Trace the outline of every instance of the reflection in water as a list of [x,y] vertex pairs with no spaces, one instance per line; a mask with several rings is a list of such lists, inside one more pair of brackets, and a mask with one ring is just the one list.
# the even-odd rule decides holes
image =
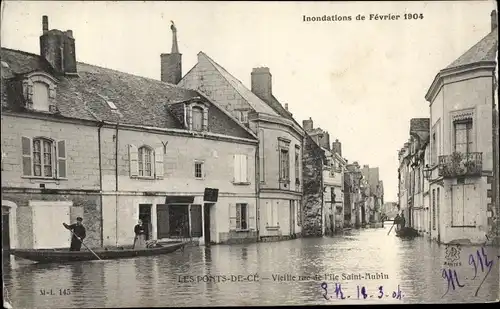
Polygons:
[[[195,247],[163,256],[119,260],[76,263],[61,265],[40,265],[20,260],[11,263],[7,260],[4,266],[4,279],[15,308],[41,308],[183,306],[316,304],[367,303],[462,302],[482,302],[496,300],[499,288],[499,271],[498,248],[486,248],[485,253],[494,264],[489,274],[482,270],[478,260],[476,270],[469,263],[469,256],[477,253],[477,247],[462,247],[460,254],[460,266],[448,267],[455,271],[462,287],[450,284],[441,276],[446,259],[445,247],[422,238],[403,240],[391,235],[387,236],[389,225],[384,229],[372,229],[356,231],[342,237],[302,239],[280,242],[225,246]],[[340,284],[346,300],[336,299],[335,283]],[[246,277],[257,273],[259,281],[238,281],[238,275]],[[319,286],[323,281],[327,283],[329,300],[323,297],[324,290]],[[366,291],[367,299],[358,298],[358,287]],[[401,301],[392,297],[399,287],[402,297]],[[284,275],[284,281],[275,281],[272,275]],[[66,289],[72,291],[68,296],[60,293]],[[368,273],[375,279],[360,278]],[[286,275],[295,276],[295,280],[286,279]],[[182,281],[183,276],[191,279]]]

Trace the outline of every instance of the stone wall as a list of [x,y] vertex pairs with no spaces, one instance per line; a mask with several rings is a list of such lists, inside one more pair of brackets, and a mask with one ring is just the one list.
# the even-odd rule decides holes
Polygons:
[[302,237],[315,236],[322,236],[322,208],[323,200],[322,177],[323,162],[325,159],[323,150],[313,141],[309,135],[304,138],[303,165],[303,210],[302,233]]

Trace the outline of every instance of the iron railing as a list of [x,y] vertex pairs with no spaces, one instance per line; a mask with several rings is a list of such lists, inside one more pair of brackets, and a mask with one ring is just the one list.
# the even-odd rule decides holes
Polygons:
[[455,152],[450,155],[439,156],[438,175],[444,178],[452,178],[462,176],[480,176],[482,173],[482,152],[475,152],[463,153]]

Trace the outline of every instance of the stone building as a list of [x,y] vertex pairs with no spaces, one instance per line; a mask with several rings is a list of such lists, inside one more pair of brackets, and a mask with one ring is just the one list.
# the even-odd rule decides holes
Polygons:
[[344,227],[350,227],[359,228],[363,226],[368,222],[367,217],[367,213],[365,203],[365,198],[366,196],[365,191],[368,186],[366,181],[363,176],[358,162],[355,161],[351,164],[346,164],[346,169],[344,173],[344,189],[343,193],[344,199]]
[[330,234],[337,233],[343,230],[345,214],[344,211],[344,195],[343,191],[344,187],[344,173],[346,169],[346,161],[340,156],[338,152],[335,152],[324,149],[326,158],[326,163],[323,168],[324,194],[324,213],[323,219],[325,234]]
[[[315,194],[308,195],[309,192],[304,191],[304,201],[315,202],[313,207],[309,207],[309,209],[314,209],[321,206],[321,211],[308,212],[307,217],[313,218],[315,213],[321,217],[321,235],[331,235],[343,229],[344,221],[343,176],[345,169],[346,162],[341,155],[341,144],[337,139],[330,148],[330,137],[328,132],[314,126],[313,120],[310,118],[307,120],[303,120],[303,128],[307,134],[323,152],[323,162],[316,162],[323,164],[321,178],[317,178],[314,182],[322,184],[323,191],[321,199]],[[304,175],[304,180],[310,176]]]
[[[221,105],[229,114],[238,119],[241,124],[249,128],[259,138],[258,153],[256,159],[258,179],[256,186],[258,193],[258,207],[257,224],[258,236],[260,240],[275,240],[299,237],[303,233],[308,234],[313,232],[308,231],[310,223],[304,223],[306,227],[305,231],[302,224],[302,214],[310,212],[309,208],[315,208],[307,202],[301,203],[303,193],[310,189],[316,191],[316,185],[306,187],[303,180],[303,172],[302,164],[305,148],[311,146],[303,141],[305,133],[301,126],[294,120],[291,113],[276,98],[272,91],[272,77],[269,68],[254,68],[251,73],[251,91],[216,62],[203,52],[199,52],[197,64],[179,81],[175,79],[169,81],[188,88],[197,90]],[[162,64],[171,68],[174,55],[178,51],[174,50],[170,55],[162,55]]]
[[410,120],[409,140],[404,148],[400,150],[399,155],[400,166],[398,170],[398,178],[400,181],[399,192],[401,209],[406,219],[407,226],[412,227],[422,234],[428,234],[430,231],[429,201],[428,182],[425,176],[425,169],[429,162],[429,151],[428,147],[429,139],[429,118],[415,118]]
[[90,246],[124,245],[133,243],[134,226],[140,217],[148,227],[148,237],[155,239],[191,238],[200,243],[225,243],[257,240],[257,183],[256,162],[258,139],[254,133],[211,99],[196,91],[186,89],[164,82],[77,62],[75,43],[72,31],[48,30],[48,18],[44,15],[40,55],[2,48],[2,210],[10,231],[2,236],[9,238],[11,248],[48,248],[69,247],[70,234],[62,228],[62,222],[73,222],[77,216],[83,217],[87,233],[86,243]]
[[370,168],[369,165],[364,165],[361,171],[364,178],[368,182],[368,187],[366,191],[365,191],[367,196],[365,205],[368,212],[368,222],[380,222],[381,208],[383,204],[384,191],[383,190],[383,182],[379,178],[379,168],[377,167]]
[[498,234],[498,115],[495,101],[497,80],[495,75],[498,44],[497,14],[495,10],[491,14],[491,32],[436,75],[425,97],[430,104],[430,182],[431,210],[431,220],[436,222],[436,228],[431,230],[431,237],[442,243],[460,242],[481,243],[493,240]]

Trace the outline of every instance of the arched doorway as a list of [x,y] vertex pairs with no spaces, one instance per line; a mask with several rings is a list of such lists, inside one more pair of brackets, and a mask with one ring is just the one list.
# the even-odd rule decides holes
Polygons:
[[11,249],[18,247],[17,238],[17,220],[16,216],[17,206],[16,204],[10,201],[2,200],[2,252],[7,255]]

